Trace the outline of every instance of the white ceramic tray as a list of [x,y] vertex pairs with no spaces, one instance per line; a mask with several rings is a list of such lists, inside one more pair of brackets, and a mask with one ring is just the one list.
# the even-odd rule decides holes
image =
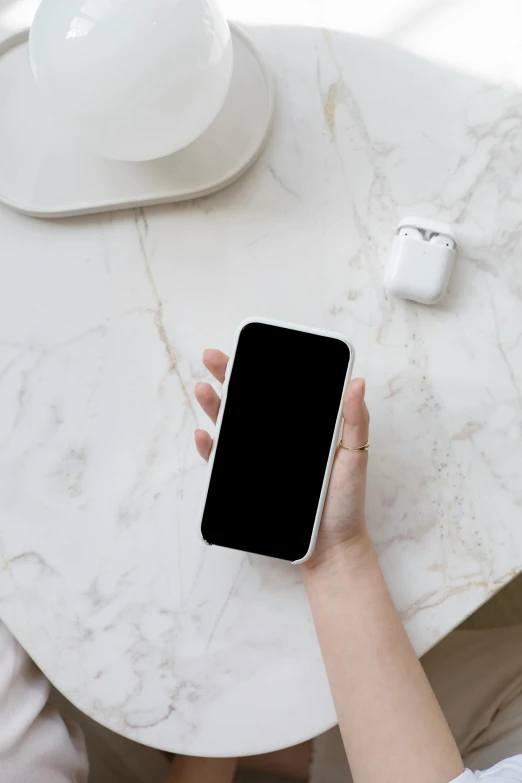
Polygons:
[[234,66],[230,90],[222,110],[207,131],[188,147],[172,155],[155,161],[126,163],[104,159],[83,151],[54,125],[41,101],[30,70],[27,46],[28,29],[0,42],[0,201],[25,214],[41,217],[59,217],[185,200],[210,194],[233,182],[256,160],[263,148],[270,129],[274,104],[272,83],[258,50],[244,32],[231,23],[234,51]]

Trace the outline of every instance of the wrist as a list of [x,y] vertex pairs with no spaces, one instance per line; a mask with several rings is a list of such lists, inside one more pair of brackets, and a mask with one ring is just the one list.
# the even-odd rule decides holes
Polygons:
[[327,548],[320,547],[312,556],[310,560],[301,565],[301,572],[305,584],[316,579],[320,580],[340,570],[344,572],[364,568],[375,561],[376,557],[374,547],[364,524],[358,532],[345,540]]

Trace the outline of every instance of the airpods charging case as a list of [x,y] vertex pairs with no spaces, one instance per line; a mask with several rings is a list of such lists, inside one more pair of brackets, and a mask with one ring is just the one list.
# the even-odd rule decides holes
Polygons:
[[[437,304],[445,295],[456,257],[454,231],[451,226],[422,218],[408,217],[399,222],[386,269],[384,285],[387,291],[395,296],[428,305]],[[416,236],[401,235],[401,229],[411,229]]]

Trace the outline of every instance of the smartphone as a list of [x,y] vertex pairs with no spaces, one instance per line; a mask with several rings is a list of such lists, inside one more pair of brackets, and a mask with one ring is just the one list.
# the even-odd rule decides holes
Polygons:
[[250,319],[241,323],[236,333],[235,348],[228,364],[214,441],[208,467],[208,478],[201,519],[201,536],[209,544],[287,560],[296,564],[304,562],[312,555],[317,536],[331,469],[340,434],[343,395],[351,374],[355,352],[349,342],[340,334],[264,319]]

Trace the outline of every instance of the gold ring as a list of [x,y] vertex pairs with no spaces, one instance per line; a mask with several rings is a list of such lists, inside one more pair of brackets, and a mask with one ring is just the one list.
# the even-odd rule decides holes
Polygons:
[[349,451],[356,452],[365,452],[369,450],[370,444],[370,440],[368,439],[366,443],[363,446],[355,448],[352,448],[344,445],[341,438],[338,445],[342,448]]

